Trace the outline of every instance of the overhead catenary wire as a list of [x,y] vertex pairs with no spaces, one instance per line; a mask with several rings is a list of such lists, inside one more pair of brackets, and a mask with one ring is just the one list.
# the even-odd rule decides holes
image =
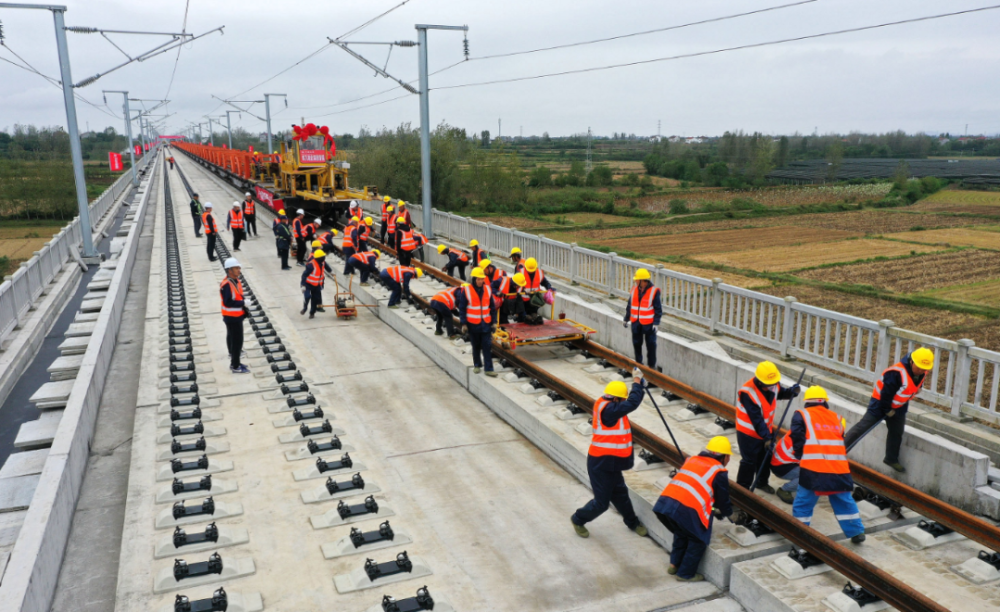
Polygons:
[[343,34],[335,39],[334,40],[339,41],[346,37],[357,33],[366,28],[388,14],[400,8],[412,0],[403,0],[403,1],[359,26]]
[[[165,100],[169,97],[172,87],[178,66],[182,48],[182,46],[178,46],[177,53],[171,75],[165,95],[163,96]],[[189,12],[190,0],[186,0],[183,22],[182,23],[182,33],[186,33],[186,28]]]

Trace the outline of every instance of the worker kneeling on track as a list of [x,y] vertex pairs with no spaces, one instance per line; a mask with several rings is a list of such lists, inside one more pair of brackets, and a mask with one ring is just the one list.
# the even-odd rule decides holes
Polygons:
[[780,385],[781,374],[775,364],[769,361],[763,361],[757,367],[754,376],[739,389],[736,405],[736,420],[737,440],[741,456],[737,479],[737,483],[747,488],[753,485],[755,477],[760,474],[756,489],[773,494],[774,490],[768,483],[770,472],[770,465],[765,463],[768,448],[772,438],[774,415],[777,401],[790,399],[798,396],[800,389],[798,384],[785,388]]
[[499,319],[501,324],[508,324],[512,318],[516,322],[523,323],[527,319],[521,293],[526,283],[523,273],[517,273],[512,276],[505,276],[498,282],[494,288],[496,295],[502,300],[499,312]]
[[365,287],[369,286],[368,280],[370,275],[379,275],[379,270],[376,264],[381,254],[378,249],[368,252],[361,252],[353,254],[347,261],[346,268],[348,274],[352,274],[357,269],[360,273],[360,285]]
[[474,373],[479,373],[484,367],[486,376],[495,377],[492,358],[492,335],[496,330],[496,310],[491,289],[482,268],[476,268],[471,272],[472,284],[465,286],[458,296],[458,307],[463,333],[468,333],[472,348]]
[[440,292],[434,295],[429,302],[431,307],[435,312],[437,316],[435,334],[439,336],[444,335],[443,326],[446,327],[449,339],[454,339],[459,337],[455,329],[452,317],[459,314],[457,303],[459,298],[458,296],[469,283],[464,283],[459,287],[451,287]]
[[554,289],[546,278],[543,272],[539,267],[536,259],[532,257],[525,261],[523,274],[526,281],[526,284],[522,291],[522,297],[527,317],[536,320],[540,319],[539,310],[545,306],[545,291],[554,291]]
[[729,494],[727,466],[732,454],[731,444],[725,436],[716,436],[710,440],[705,449],[699,455],[687,458],[676,474],[662,492],[653,509],[658,519],[673,535],[668,573],[683,581],[703,581],[705,576],[696,572],[711,539],[713,518],[723,518],[733,514]]
[[386,268],[380,272],[380,278],[383,285],[391,291],[390,298],[387,306],[391,309],[398,308],[402,298],[404,294],[409,301],[411,298],[409,284],[413,277],[420,278],[423,276],[422,269],[399,265]]
[[613,381],[607,384],[603,395],[594,402],[592,422],[593,432],[586,465],[595,498],[572,514],[571,521],[578,536],[589,537],[589,532],[585,525],[599,517],[612,504],[622,516],[626,526],[641,536],[648,535],[647,528],[641,524],[633,508],[622,472],[635,466],[630,422],[627,415],[636,410],[641,404],[644,393],[642,373],[636,368],[633,372],[633,383],[630,391],[623,381]]
[[806,390],[804,397],[804,407],[796,411],[792,418],[790,435],[792,440],[793,456],[799,460],[800,475],[798,489],[793,506],[793,517],[810,526],[814,508],[820,496],[829,496],[831,506],[845,536],[849,537],[855,544],[865,541],[864,528],[857,505],[852,496],[853,484],[844,442],[844,426],[841,418],[829,408],[827,392],[821,387],[813,386]]
[[304,315],[307,308],[310,308],[309,318],[313,319],[317,311],[324,312],[325,310],[321,307],[322,301],[322,292],[325,282],[325,272],[332,272],[331,268],[326,263],[326,253],[318,248],[312,253],[312,259],[305,265],[306,269],[303,273],[301,283],[304,295],[304,303],[300,314]]
[[647,360],[646,365],[652,369],[656,369],[657,357],[657,333],[662,315],[662,308],[659,289],[651,283],[651,276],[648,270],[641,268],[636,271],[633,279],[635,283],[628,301],[623,325],[627,328],[631,325],[632,339],[636,363],[643,364],[643,343],[646,345]]
[[457,267],[458,270],[458,276],[462,281],[466,280],[465,272],[470,260],[470,256],[461,250],[452,249],[441,243],[437,248],[439,254],[448,257],[448,262],[444,265],[443,269],[446,273],[454,278],[455,274],[454,272]]

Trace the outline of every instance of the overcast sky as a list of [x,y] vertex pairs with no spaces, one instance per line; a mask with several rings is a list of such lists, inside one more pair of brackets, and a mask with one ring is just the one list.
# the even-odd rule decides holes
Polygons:
[[[773,46],[518,82],[446,89],[450,86],[654,59],[870,25],[991,5],[990,0],[818,0],[799,6],[676,30],[545,52],[467,62],[431,77],[431,124],[445,122],[477,132],[487,128],[495,135],[501,118],[503,135],[568,134],[581,132],[655,134],[660,120],[663,135],[717,135],[735,129],[781,134],[895,130],[962,133],[999,133],[1000,10]],[[183,47],[179,55],[164,133],[174,133],[226,108],[210,95],[254,100],[269,92],[288,94],[288,110],[279,98],[272,104],[274,129],[284,129],[304,118],[339,133],[419,122],[419,98],[399,88],[358,102],[350,102],[394,86],[326,39],[339,36],[401,2],[397,0],[189,0],[187,31],[198,34],[224,24],[225,36],[213,34]],[[616,36],[787,4],[797,0],[502,0],[413,0],[346,40],[362,41],[416,40],[415,23],[468,25],[471,58]],[[186,0],[69,0],[66,24],[121,29],[180,32],[184,18]],[[38,76],[0,61],[0,130],[16,124],[66,125],[61,92]],[[105,108],[101,89],[130,89],[130,97],[158,99],[167,95],[176,51],[118,70],[77,92],[119,118],[122,96],[109,94]],[[49,11],[0,9],[7,45],[42,73],[59,77],[52,20]],[[68,33],[74,82],[108,69],[125,58],[100,35]],[[431,31],[429,50],[432,72],[462,60],[462,32]],[[395,47],[387,71],[407,81],[417,78],[417,49]],[[78,102],[81,129],[123,128],[123,121]],[[126,51],[135,55],[166,40],[160,37],[110,35]],[[388,47],[358,45],[355,49],[379,66],[385,65]],[[264,130],[264,123],[245,113],[232,120],[250,131]],[[262,86],[256,85],[324,46],[324,51]],[[17,61],[8,49],[0,48],[0,58]],[[263,117],[263,104],[250,110]]]

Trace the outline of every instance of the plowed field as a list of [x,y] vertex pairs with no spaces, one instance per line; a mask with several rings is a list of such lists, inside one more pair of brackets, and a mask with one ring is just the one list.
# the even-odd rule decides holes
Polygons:
[[924,211],[937,211],[972,214],[1000,215],[1000,192],[990,191],[946,190],[934,194],[922,200],[915,205],[914,209]]
[[698,232],[665,236],[651,236],[599,241],[600,245],[654,256],[714,253],[729,251],[738,251],[791,243],[833,241],[860,235],[855,233],[833,230],[814,236],[808,235],[799,227],[779,226],[770,231],[764,232],[754,229],[730,230]]
[[537,228],[538,227],[547,227],[555,223],[545,220],[539,220],[522,217],[506,216],[491,217],[474,218],[474,220],[510,228],[511,227],[520,230]]
[[937,244],[957,246],[971,246],[988,249],[1000,250],[1000,233],[988,230],[965,228],[955,228],[913,232],[907,232],[891,234],[888,237],[909,241],[931,244]]
[[[1000,256],[993,252],[976,250],[964,250],[959,252],[936,254],[908,259],[865,263],[810,270],[796,274],[801,277],[835,283],[868,285],[884,290],[906,294],[991,280],[1000,278]],[[946,294],[934,293],[944,299],[956,299],[950,290]]]
[[951,286],[924,292],[923,295],[954,301],[964,302],[996,308],[1000,308],[1000,279],[995,278],[991,280],[956,286]]
[[721,252],[698,255],[694,259],[740,268],[772,272],[781,272],[833,263],[881,257],[908,255],[913,251],[920,252],[930,252],[940,249],[929,245],[918,245],[875,239],[860,239],[835,242],[802,244],[795,246],[780,246],[731,252]]

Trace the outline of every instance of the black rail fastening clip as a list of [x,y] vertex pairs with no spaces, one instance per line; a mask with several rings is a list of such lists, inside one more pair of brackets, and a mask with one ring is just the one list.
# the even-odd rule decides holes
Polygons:
[[377,514],[379,507],[373,496],[369,495],[361,504],[348,504],[342,500],[338,504],[338,513],[342,519],[346,519],[350,517],[368,514]]
[[301,406],[315,404],[316,400],[313,394],[309,393],[306,397],[290,397],[286,398],[286,402],[289,407]]
[[171,464],[172,472],[176,473],[184,471],[190,471],[202,469],[208,469],[209,465],[209,461],[207,455],[203,455],[195,460],[189,461],[184,461],[180,459],[171,459]]
[[638,453],[639,457],[645,461],[647,465],[651,465],[665,462],[663,459],[644,448],[640,448]]
[[172,384],[170,388],[170,394],[189,393],[197,393],[198,389],[198,385],[196,383],[192,383],[188,385],[176,385]]
[[187,426],[182,426],[175,423],[171,423],[171,435],[174,436],[198,434],[204,433],[204,424],[199,420],[197,423]]
[[170,383],[185,382],[193,382],[197,380],[197,374],[193,371],[185,373],[172,373],[170,377]]
[[535,389],[541,389],[545,388],[545,385],[536,379],[531,379],[529,383],[530,386]]
[[262,346],[262,351],[266,354],[273,354],[286,351],[286,347],[280,343],[275,345]]
[[207,447],[206,444],[205,439],[203,436],[192,442],[183,443],[175,439],[171,442],[171,450],[172,454],[176,454],[184,452],[205,451]]
[[554,390],[549,390],[546,395],[554,402],[562,401],[566,399]]
[[201,419],[202,415],[202,410],[197,407],[189,411],[179,411],[172,408],[170,414],[171,421],[197,419]]
[[881,598],[873,594],[862,586],[855,587],[849,581],[841,592],[856,603],[861,608],[869,604],[881,601]]
[[359,548],[362,546],[382,541],[390,541],[394,540],[394,533],[390,525],[388,520],[380,524],[377,530],[363,532],[357,528],[352,528],[349,536],[351,541],[355,548]]
[[790,558],[800,565],[803,570],[816,566],[824,564],[824,562],[810,553],[806,550],[793,546],[788,555]]
[[292,374],[282,374],[280,373],[276,374],[275,378],[278,383],[285,383],[293,381],[299,381],[303,379],[301,372],[296,371]]
[[735,428],[735,424],[721,417],[716,417],[715,424],[724,430],[723,431]]
[[353,490],[363,490],[365,486],[365,483],[359,472],[357,473],[348,481],[337,482],[331,477],[329,477],[325,485],[329,493],[332,495],[338,492]]
[[211,555],[208,561],[189,564],[182,559],[175,559],[173,570],[174,579],[178,581],[189,578],[212,574],[221,574],[223,569],[223,562],[221,556],[216,552]]
[[401,573],[408,573],[412,572],[412,563],[409,559],[406,550],[397,555],[395,560],[387,562],[378,563],[371,559],[366,559],[364,567],[366,573],[369,579],[374,582],[377,578],[386,577]]
[[930,534],[935,538],[936,538],[953,533],[953,530],[945,525],[934,521],[929,522],[924,520],[919,520],[917,527],[920,529]]
[[178,594],[175,599],[174,608],[174,612],[225,612],[228,608],[228,598],[226,593],[221,586],[213,594],[211,598],[208,598],[192,601],[187,596],[182,594]]
[[341,450],[343,446],[339,438],[335,434],[329,442],[319,443],[313,440],[307,440],[307,448],[311,454],[317,454],[315,453],[336,450]]
[[317,406],[315,409],[309,412],[300,412],[297,408],[293,410],[293,418],[295,422],[301,421],[306,419],[317,418],[323,418],[324,413],[321,407]]
[[174,503],[172,509],[172,514],[175,519],[191,516],[206,515],[214,515],[215,509],[215,505],[213,497],[207,497],[199,504],[186,505],[182,500]]
[[272,373],[286,372],[291,371],[297,370],[296,364],[292,361],[287,361],[279,364],[275,363],[271,363],[271,369]]
[[291,361],[291,357],[289,353],[285,352],[277,352],[275,353],[270,353],[266,354],[266,361],[269,363],[273,363],[285,361]]
[[212,487],[212,475],[206,475],[198,480],[184,481],[174,477],[172,484],[172,493],[175,495],[186,492],[199,491],[203,490],[210,491]]
[[308,384],[304,381],[300,381],[294,385],[282,384],[280,388],[282,395],[289,395],[293,393],[302,392],[307,392],[309,388]]
[[398,601],[388,595],[384,595],[382,602],[382,608],[383,612],[417,612],[425,610],[433,610],[434,606],[434,602],[426,585],[418,589],[415,597],[408,598]]
[[303,423],[300,426],[300,433],[304,438],[310,436],[325,433],[332,433],[332,427],[328,420],[324,420],[322,424],[313,427]]
[[196,394],[190,397],[181,398],[171,397],[170,401],[171,407],[186,406],[196,406],[200,404],[200,397]]
[[344,453],[339,460],[333,461],[327,461],[323,458],[317,458],[316,463],[317,470],[322,474],[328,471],[353,467],[353,460],[350,458],[349,453]]
[[766,525],[758,519],[744,512],[743,515],[737,520],[733,522],[737,525],[742,526],[752,533],[757,537],[773,533],[775,533],[773,529]]

